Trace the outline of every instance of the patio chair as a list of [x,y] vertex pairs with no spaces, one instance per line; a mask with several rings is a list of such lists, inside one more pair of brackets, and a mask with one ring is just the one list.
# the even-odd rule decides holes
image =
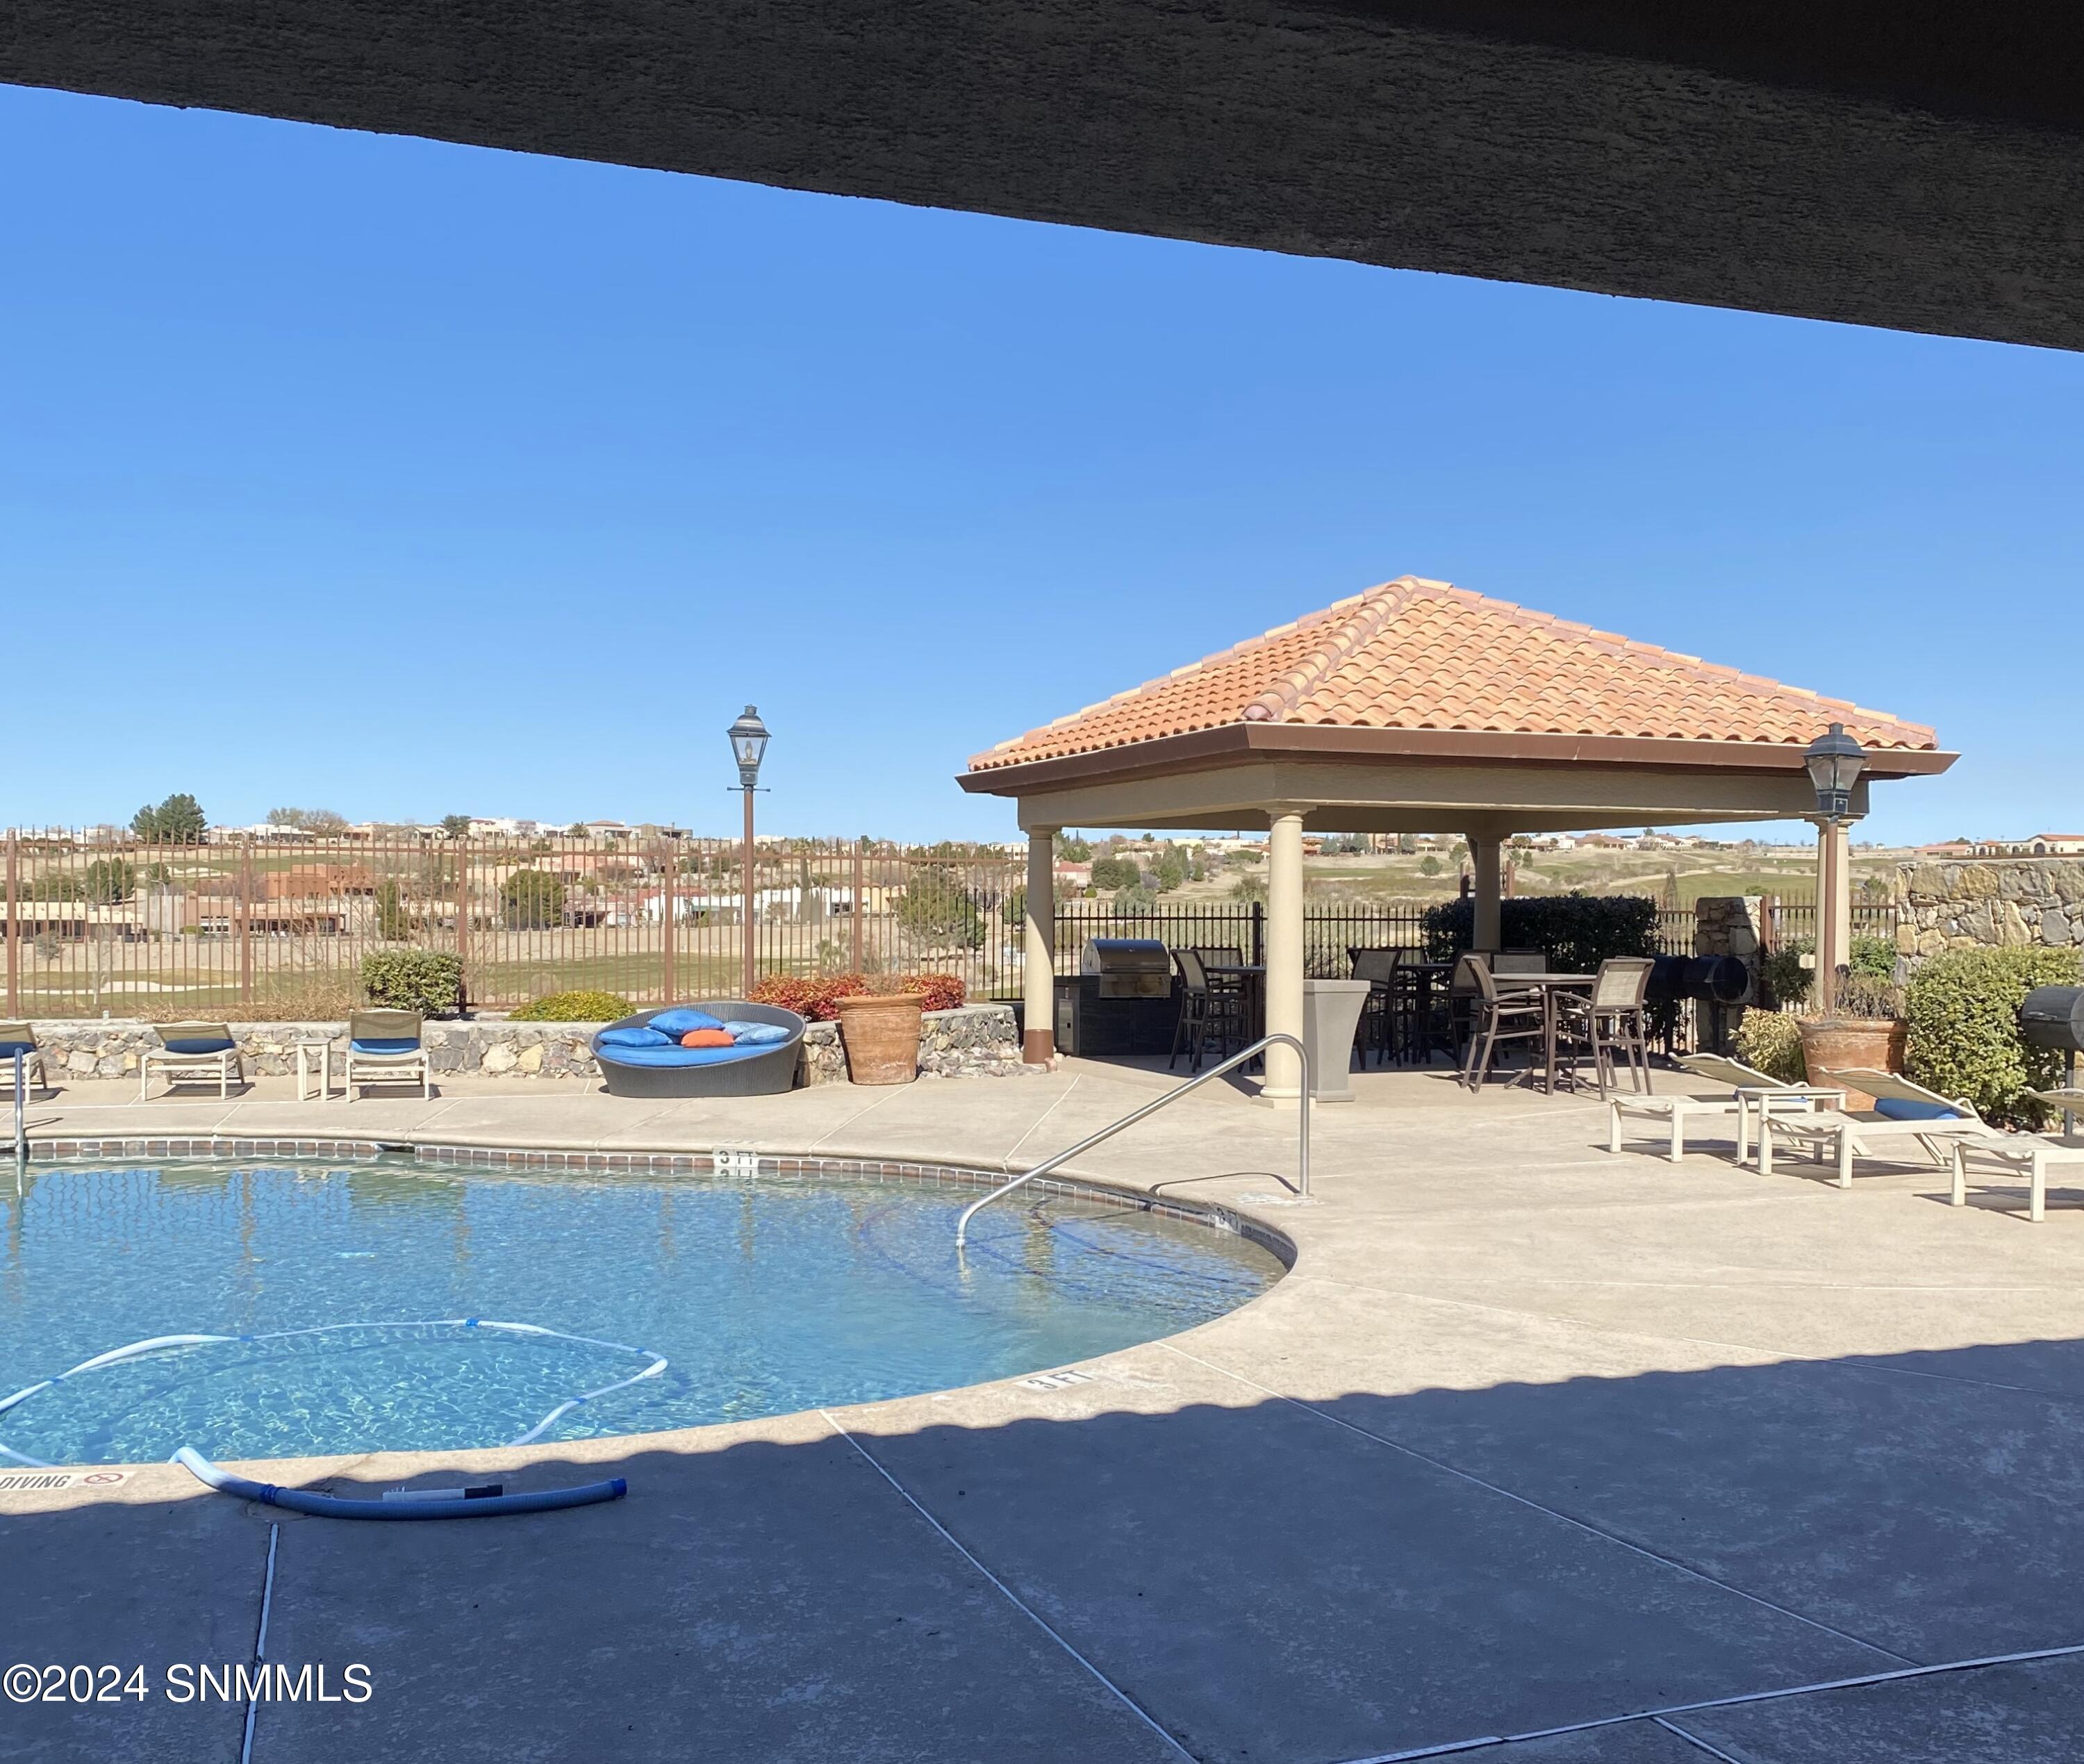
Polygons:
[[147,1098],[151,1075],[155,1070],[166,1075],[170,1089],[176,1082],[218,1079],[221,1098],[228,1098],[230,1084],[235,1079],[244,1084],[243,1064],[235,1039],[227,1024],[191,1022],[163,1025],[155,1029],[161,1045],[145,1050],[139,1058],[141,1103]]
[[[2084,1166],[2084,1143],[2049,1134],[1993,1134],[1987,1139],[1955,1138],[1950,1147],[1953,1168],[1951,1202],[1956,1208],[1966,1205],[1969,1159],[1976,1158],[1994,1164],[2006,1173],[2026,1178],[2029,1185],[2027,1217],[2031,1223],[2044,1221],[2047,1176],[2051,1167]],[[2027,1093],[2035,1100],[2073,1113],[2084,1111],[2084,1091],[2060,1089]]]
[[1491,956],[1489,964],[1492,973],[1501,976],[1545,973],[1548,969],[1548,959],[1545,952],[1537,949],[1517,948],[1499,951]]
[[416,1075],[421,1084],[423,1098],[431,1096],[430,1066],[422,1037],[422,1018],[416,1012],[396,1008],[357,1011],[350,1015],[343,1087],[343,1100],[351,1100],[357,1083],[409,1082]]
[[[0,1022],[0,1078],[11,1088],[13,1081],[13,1058],[18,1052],[23,1056],[24,1089],[40,1088],[49,1093],[53,1088],[49,1079],[46,1058],[36,1042],[32,1025],[25,1021]],[[36,1083],[31,1086],[27,1075],[32,1067],[37,1075]]]
[[1242,974],[1215,973],[1218,969],[1241,969],[1246,965],[1243,949],[1232,946],[1188,946],[1201,964],[1211,996],[1222,1006],[1225,1012],[1235,1018],[1240,1028],[1244,1018],[1247,983]]
[[1949,1100],[1896,1074],[1858,1067],[1841,1071],[1826,1071],[1822,1075],[1828,1084],[1851,1092],[1863,1092],[1876,1099],[1872,1111],[1822,1110],[1802,1115],[1764,1114],[1759,1122],[1759,1168],[1762,1175],[1771,1175],[1776,1143],[1803,1147],[1820,1162],[1828,1152],[1836,1159],[1837,1186],[1849,1189],[1856,1157],[1883,1160],[1889,1146],[1915,1141],[1935,1163],[1945,1164],[1956,1140],[2002,1144],[2010,1138],[1987,1123],[1966,1099]]
[[1460,1079],[1473,1094],[1480,1091],[1499,1044],[1518,1041],[1540,1042],[1546,1034],[1546,1011],[1539,989],[1501,989],[1487,964],[1475,952],[1462,955],[1454,978],[1458,988],[1466,982],[1471,1015]]
[[1633,1088],[1646,1095],[1653,1088],[1647,1062],[1646,995],[1653,963],[1648,957],[1616,957],[1601,962],[1589,994],[1559,993],[1555,999],[1557,1045],[1585,1048],[1591,1055],[1601,1101],[1607,1101],[1609,1087],[1618,1088],[1612,1058],[1617,1050],[1629,1064]]
[[1209,1040],[1216,1040],[1219,1058],[1229,1050],[1230,1033],[1242,1025],[1241,993],[1212,987],[1201,956],[1192,949],[1177,949],[1172,952],[1182,984],[1181,1005],[1167,1065],[1168,1071],[1174,1069],[1184,1042],[1189,1055],[1189,1072],[1199,1071]]
[[1349,948],[1350,978],[1367,982],[1371,989],[1360,1028],[1362,1038],[1373,1041],[1378,1066],[1387,1059],[1397,1029],[1397,970],[1401,952],[1396,948]]
[[1677,1065],[1692,1075],[1728,1086],[1730,1094],[1725,1097],[1617,1094],[1609,1100],[1610,1122],[1609,1151],[1617,1155],[1622,1149],[1624,1121],[1631,1117],[1656,1122],[1669,1130],[1669,1160],[1676,1164],[1683,1160],[1687,1122],[1695,1118],[1735,1118],[1737,1161],[1740,1165],[1748,1156],[1753,1117],[1771,1111],[1811,1113],[1823,1105],[1843,1109],[1846,1099],[1844,1092],[1823,1087],[1785,1083],[1730,1058],[1718,1055],[1695,1054],[1680,1057]]

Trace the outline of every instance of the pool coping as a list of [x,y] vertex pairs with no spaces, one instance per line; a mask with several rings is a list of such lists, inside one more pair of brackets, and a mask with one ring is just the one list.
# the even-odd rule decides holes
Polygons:
[[[32,1142],[31,1163],[44,1166],[172,1158],[336,1158],[365,1164],[409,1151],[416,1161],[524,1172],[689,1176],[745,1173],[729,1160],[749,1158],[783,1176],[848,1176],[920,1183],[957,1183],[988,1194],[1020,1172],[1010,1168],[993,1171],[973,1160],[848,1152],[841,1147],[809,1154],[739,1143],[701,1151],[618,1149],[499,1142],[506,1136],[457,1134],[383,1139],[201,1134],[87,1137]],[[603,1435],[566,1441],[431,1450],[414,1448],[281,1458],[227,1458],[226,1465],[286,1470],[279,1486],[306,1489],[337,1478],[396,1484],[478,1465],[516,1472],[536,1464],[596,1461],[644,1451],[704,1449],[743,1438],[748,1430],[788,1425],[825,1414],[828,1405],[658,1431]],[[1016,1387],[1044,1376],[1078,1371],[1239,1317],[1276,1291],[1295,1270],[1301,1253],[1294,1238],[1270,1223],[1225,1202],[1168,1197],[1116,1181],[1062,1170],[1032,1183],[1044,1193],[1120,1203],[1246,1239],[1281,1262],[1281,1274],[1243,1304],[1201,1323],[1081,1359],[1006,1373],[990,1380],[836,1406],[870,1427],[879,1412],[913,1403]],[[166,1491],[207,1492],[175,1465],[151,1462],[48,1465],[49,1474],[121,1473],[123,1484],[170,1478]],[[395,1459],[410,1462],[387,1474],[383,1467]]]

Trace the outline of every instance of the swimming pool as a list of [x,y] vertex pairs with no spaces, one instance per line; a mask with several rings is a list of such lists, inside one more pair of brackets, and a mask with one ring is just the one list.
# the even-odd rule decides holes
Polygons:
[[[659,1174],[447,1166],[403,1156],[366,1161],[204,1160],[87,1167],[32,1164],[22,1194],[0,1183],[0,1398],[125,1343],[180,1333],[235,1338],[155,1351],[63,1380],[0,1414],[0,1443],[21,1457],[68,1465],[163,1461],[184,1442],[218,1459],[484,1447],[514,1442],[578,1394],[605,1392],[560,1413],[535,1437],[547,1441],[676,1428],[909,1394],[1032,1372],[1177,1332],[1234,1309],[1280,1277],[1281,1261],[1247,1236],[1088,1194],[1019,1194],[981,1214],[959,1261],[952,1245],[957,1214],[981,1191],[973,1181],[865,1167]],[[499,1330],[485,1319],[559,1334]]]

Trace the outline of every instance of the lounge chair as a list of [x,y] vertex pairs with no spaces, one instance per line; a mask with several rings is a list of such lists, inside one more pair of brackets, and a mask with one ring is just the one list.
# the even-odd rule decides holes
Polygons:
[[[606,1026],[593,1036],[591,1048],[608,1092],[616,1096],[644,1097],[737,1096],[783,1093],[794,1088],[807,1020],[782,1007],[734,1000],[648,1009]],[[688,1030],[710,1026],[730,1028],[733,1045],[687,1046],[679,1038]]]
[[1760,1122],[1760,1172],[1770,1175],[1776,1140],[1803,1147],[1820,1160],[1828,1151],[1836,1159],[1838,1187],[1850,1188],[1855,1157],[1883,1158],[1888,1147],[1907,1140],[1917,1142],[1936,1163],[1945,1163],[1955,1141],[2002,1142],[2006,1137],[1984,1121],[1966,1099],[1949,1100],[1898,1075],[1870,1069],[1850,1068],[1823,1074],[1828,1083],[1849,1092],[1862,1092],[1875,1098],[1875,1108],[1867,1111],[1823,1110],[1811,1115],[1766,1116]]
[[235,1079],[244,1084],[243,1065],[236,1041],[227,1024],[189,1022],[158,1026],[155,1030],[161,1046],[144,1050],[139,1059],[141,1102],[147,1098],[151,1075],[155,1070],[166,1075],[170,1088],[184,1080],[218,1080],[221,1098],[228,1098],[230,1085]]
[[[2084,1165],[2084,1142],[2043,1134],[1993,1134],[1989,1139],[1957,1139],[1951,1146],[1953,1171],[1951,1203],[1958,1207],[1966,1205],[1968,1162],[1972,1156],[1996,1164],[2008,1173],[2025,1177],[2029,1183],[2028,1219],[2037,1223],[2044,1220],[2047,1171],[2052,1167]],[[2035,1100],[2073,1113],[2084,1111],[2084,1091],[2061,1089],[2048,1092],[2028,1092]]]
[[421,1085],[423,1098],[431,1096],[430,1066],[422,1038],[422,1019],[417,1012],[397,1009],[371,1009],[351,1013],[343,1084],[343,1100],[351,1100],[356,1083],[402,1083],[417,1077]]
[[[11,1089],[13,1080],[13,1058],[19,1053],[23,1056],[24,1088],[36,1088],[49,1092],[53,1088],[49,1082],[45,1057],[36,1041],[32,1025],[25,1021],[0,1022],[0,1080]],[[37,1083],[32,1088],[27,1076],[32,1067],[37,1073]]]
[[1675,1164],[1683,1160],[1687,1122],[1696,1118],[1735,1119],[1737,1162],[1742,1164],[1748,1155],[1753,1118],[1763,1118],[1768,1113],[1804,1113],[1827,1106],[1842,1110],[1846,1100],[1844,1091],[1827,1087],[1784,1083],[1733,1059],[1718,1055],[1695,1054],[1679,1058],[1678,1066],[1693,1075],[1729,1087],[1730,1094],[1725,1097],[1616,1094],[1609,1100],[1610,1151],[1617,1154],[1622,1150],[1624,1119],[1633,1116],[1657,1122],[1669,1131],[1670,1160]]

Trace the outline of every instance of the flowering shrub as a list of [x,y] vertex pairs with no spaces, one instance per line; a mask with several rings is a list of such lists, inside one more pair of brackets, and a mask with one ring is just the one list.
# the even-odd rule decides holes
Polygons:
[[966,1001],[966,986],[960,977],[946,973],[930,973],[904,977],[880,986],[873,985],[862,974],[851,973],[820,978],[773,976],[757,983],[748,1001],[776,1006],[814,1020],[833,1020],[837,1017],[837,1003],[841,999],[883,992],[919,995],[922,1010],[936,1011],[960,1007]]
[[830,981],[773,976],[759,982],[748,995],[749,1002],[766,1004],[791,1011],[809,1020],[828,1020],[832,1014],[827,1006],[826,989],[837,983]]

